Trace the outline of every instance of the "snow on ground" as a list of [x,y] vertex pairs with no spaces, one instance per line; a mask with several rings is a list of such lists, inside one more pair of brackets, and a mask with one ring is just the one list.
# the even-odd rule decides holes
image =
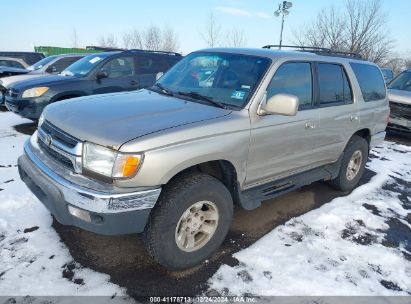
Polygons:
[[233,255],[240,261],[239,266],[231,267],[224,264],[209,281],[211,290],[222,295],[257,295],[261,296],[284,295],[411,295],[411,147],[385,142],[383,145],[373,150],[368,168],[376,173],[368,183],[358,188],[348,196],[337,198],[317,209],[289,221],[273,230],[250,247]]
[[[411,147],[386,142],[372,153],[368,168],[376,173],[368,183],[358,188],[348,196],[337,198],[317,209],[289,221],[284,225],[278,227],[251,246],[233,255],[241,263],[234,268],[224,264],[209,281],[210,288],[223,295],[389,295],[411,294],[411,175]],[[12,126],[30,122],[10,113],[0,113],[0,296],[89,295],[117,295],[117,301],[126,295],[124,289],[109,282],[109,276],[83,267],[74,261],[65,245],[51,226],[52,218],[48,212],[19,179],[16,165],[17,157],[22,153],[23,143],[28,137],[14,130]]]
[[[22,154],[24,142],[28,137],[14,130],[12,126],[31,122],[8,112],[0,113],[0,232],[0,296],[22,296],[29,295],[33,296],[74,295],[86,295],[117,296],[116,302],[125,295],[125,290],[109,282],[109,276],[82,267],[73,261],[66,246],[60,240],[55,230],[51,227],[52,219],[50,214],[28,189],[19,178],[16,164],[18,156]],[[126,297],[124,301],[130,301]]]

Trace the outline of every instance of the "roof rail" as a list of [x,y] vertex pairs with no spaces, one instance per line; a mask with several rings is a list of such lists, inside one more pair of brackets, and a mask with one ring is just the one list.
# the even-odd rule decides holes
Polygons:
[[321,47],[305,46],[281,45],[267,45],[262,47],[266,49],[277,48],[292,48],[298,51],[305,52],[309,52],[314,53],[320,55],[336,56],[343,57],[349,57],[359,59],[363,59],[361,55],[357,53],[351,52],[333,51],[332,49],[328,48]]
[[155,53],[166,54],[178,56],[182,56],[181,54],[176,52],[160,51],[151,50],[135,49],[129,49],[124,51],[139,52],[144,52]]

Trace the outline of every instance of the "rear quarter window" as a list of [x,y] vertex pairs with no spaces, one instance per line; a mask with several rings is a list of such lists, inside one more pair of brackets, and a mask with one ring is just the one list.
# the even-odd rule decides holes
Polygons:
[[354,63],[350,63],[350,64],[358,81],[363,97],[364,101],[368,102],[371,101],[375,101],[383,99],[386,97],[386,92],[385,83],[382,75],[380,69],[376,66],[368,64]]

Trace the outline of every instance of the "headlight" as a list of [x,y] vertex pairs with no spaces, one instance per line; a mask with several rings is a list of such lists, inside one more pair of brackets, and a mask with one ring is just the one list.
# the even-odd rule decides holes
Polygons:
[[32,88],[24,91],[22,97],[23,98],[28,98],[39,97],[41,96],[49,90],[49,88],[47,87],[35,87],[37,88]]
[[118,152],[101,146],[90,143],[85,143],[83,150],[83,168],[111,178],[128,178],[134,176],[137,172],[141,164],[143,155],[141,154],[131,154]]

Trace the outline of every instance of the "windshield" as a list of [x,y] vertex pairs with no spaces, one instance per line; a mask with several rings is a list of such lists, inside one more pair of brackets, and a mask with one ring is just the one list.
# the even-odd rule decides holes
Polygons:
[[67,67],[61,74],[67,76],[84,76],[88,74],[100,61],[113,54],[109,53],[102,53],[100,54],[94,54],[86,56]]
[[28,67],[27,69],[32,71],[41,69],[44,66],[50,62],[55,59],[56,56],[50,56],[43,59]]
[[192,98],[200,100],[199,95],[230,107],[240,108],[245,106],[260,80],[271,62],[271,59],[252,56],[226,53],[202,52],[196,52],[187,56],[167,72],[157,83],[173,94],[182,94],[186,96],[188,92]]
[[388,87],[390,89],[400,90],[411,91],[411,71],[407,71],[403,72],[399,75],[393,80],[390,83]]

